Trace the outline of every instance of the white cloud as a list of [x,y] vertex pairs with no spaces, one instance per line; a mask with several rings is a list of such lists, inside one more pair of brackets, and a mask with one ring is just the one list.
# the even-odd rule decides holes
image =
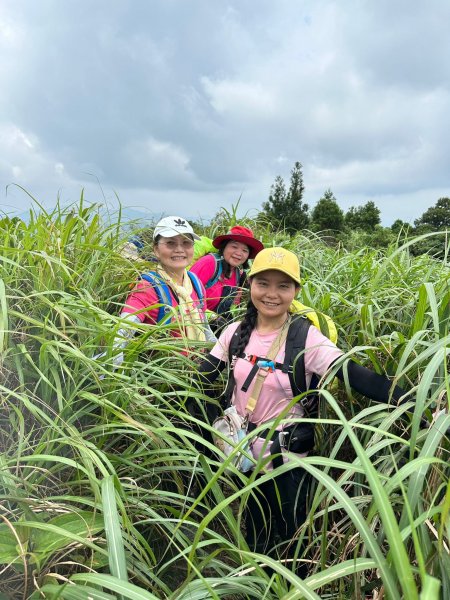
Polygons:
[[39,199],[39,194],[43,195],[40,200],[45,204],[54,204],[59,190],[63,188],[71,191],[75,188],[81,189],[81,182],[77,182],[66,172],[62,163],[55,160],[54,156],[42,149],[39,139],[34,133],[21,130],[18,126],[11,123],[0,123],[0,179],[4,186],[5,198],[0,200],[0,204],[2,208],[24,207],[29,204],[30,198],[19,188],[23,188],[29,193]]
[[20,46],[24,39],[25,33],[22,26],[13,19],[9,17],[7,13],[2,10],[0,6],[0,46],[3,50],[16,49]]
[[266,119],[271,116],[277,109],[277,100],[272,90],[260,83],[227,80],[213,81],[207,77],[202,77],[201,82],[203,87],[210,100],[211,104],[216,112],[220,114],[231,113],[239,118],[260,119]]
[[23,174],[27,177],[26,173],[30,171],[35,171],[40,169],[44,162],[38,151],[38,143],[37,139],[34,135],[25,132],[15,125],[11,123],[0,123],[0,164],[0,168],[3,177],[11,177],[16,178]]

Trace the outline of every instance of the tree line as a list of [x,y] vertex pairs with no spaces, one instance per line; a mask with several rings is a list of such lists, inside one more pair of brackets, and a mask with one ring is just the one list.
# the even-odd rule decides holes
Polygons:
[[[345,213],[340,207],[331,189],[327,189],[312,210],[303,199],[304,189],[302,164],[296,161],[292,169],[288,186],[281,176],[277,176],[271,187],[268,200],[263,203],[260,218],[268,222],[274,231],[282,229],[291,236],[305,229],[325,235],[350,247],[365,245],[376,247],[386,247],[400,238],[402,240],[428,233],[450,231],[450,197],[439,198],[435,205],[427,209],[412,225],[398,218],[390,227],[381,227],[380,209],[371,200],[360,206],[352,206]],[[430,252],[441,259],[446,254],[446,237],[443,235],[426,238],[412,245],[411,249],[415,255]]]

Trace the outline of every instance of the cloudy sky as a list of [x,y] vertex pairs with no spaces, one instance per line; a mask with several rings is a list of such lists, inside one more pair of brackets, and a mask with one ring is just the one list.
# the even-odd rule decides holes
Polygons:
[[443,196],[450,196],[450,1],[444,0],[413,1],[399,0],[67,0],[0,0],[0,205],[3,212],[24,211],[32,201],[19,186],[50,208],[59,196],[63,202],[77,201],[83,188],[87,200],[114,203],[117,196],[124,205],[160,214],[180,213],[189,217],[211,217],[222,206],[229,207],[241,197],[240,213],[260,209],[277,174],[287,179],[295,160],[303,163],[305,199],[312,207],[329,187],[343,210],[373,200],[381,210],[383,224],[390,225],[397,217],[411,222]]

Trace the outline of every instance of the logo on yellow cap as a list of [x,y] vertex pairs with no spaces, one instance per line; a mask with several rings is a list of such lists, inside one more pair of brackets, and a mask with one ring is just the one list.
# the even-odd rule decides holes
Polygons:
[[271,254],[269,258],[269,263],[278,263],[283,264],[284,262],[285,255],[284,253],[280,251],[274,250]]
[[297,283],[300,285],[300,267],[298,258],[294,253],[281,247],[274,247],[261,250],[254,259],[248,276],[251,277],[266,270],[272,269],[281,271],[293,279]]

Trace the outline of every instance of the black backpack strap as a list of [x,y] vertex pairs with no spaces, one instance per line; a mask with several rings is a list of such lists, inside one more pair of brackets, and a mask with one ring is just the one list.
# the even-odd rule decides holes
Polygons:
[[306,382],[304,353],[306,345],[306,340],[311,322],[306,317],[294,315],[287,335],[285,350],[285,357],[282,371],[288,374],[292,391],[294,397],[299,395],[308,389]]
[[237,358],[237,352],[240,335],[241,329],[242,324],[240,323],[236,329],[231,339],[228,350],[228,354],[229,364],[234,366],[233,363]]
[[[229,285],[225,285],[223,286],[220,300],[214,312],[220,315],[224,315],[229,313],[237,295],[239,290],[243,286],[246,276],[246,272],[243,270],[238,272],[235,286]],[[211,286],[220,278],[214,276],[208,281],[212,281]],[[223,257],[217,255],[222,262],[220,264],[220,274],[222,273],[223,267],[222,268]]]
[[247,272],[243,269],[241,270],[238,282],[238,287],[243,288],[247,283]]
[[[270,427],[258,434],[258,437],[268,439],[272,442],[270,447],[271,461],[274,469],[282,465],[283,463],[282,449],[297,453],[303,453],[311,451],[314,446],[314,425],[311,423],[301,423],[293,424],[281,431],[275,430],[269,437]],[[257,428],[256,424],[249,422],[247,428],[247,433],[251,433]]]
[[215,309],[215,312],[220,315],[222,315],[229,312],[237,294],[238,289],[233,286],[225,285],[227,286],[223,286],[221,296],[219,303]]
[[241,328],[241,324],[239,324],[234,333],[230,341],[228,350],[229,372],[229,376],[226,388],[225,389],[224,394],[221,400],[221,404],[224,409],[228,408],[231,404],[231,400],[233,392],[235,387],[234,368],[234,364],[237,358],[236,354],[240,335]]
[[[311,323],[307,317],[301,317],[303,323],[297,333],[292,349],[292,356],[291,361],[293,361],[292,369],[290,376],[291,387],[295,396],[311,390],[317,389],[320,379],[314,372],[308,385],[306,384],[305,361],[305,356],[306,340]],[[310,417],[315,417],[318,413],[318,407],[319,399],[317,393],[312,391],[301,399],[301,403],[306,415]]]

